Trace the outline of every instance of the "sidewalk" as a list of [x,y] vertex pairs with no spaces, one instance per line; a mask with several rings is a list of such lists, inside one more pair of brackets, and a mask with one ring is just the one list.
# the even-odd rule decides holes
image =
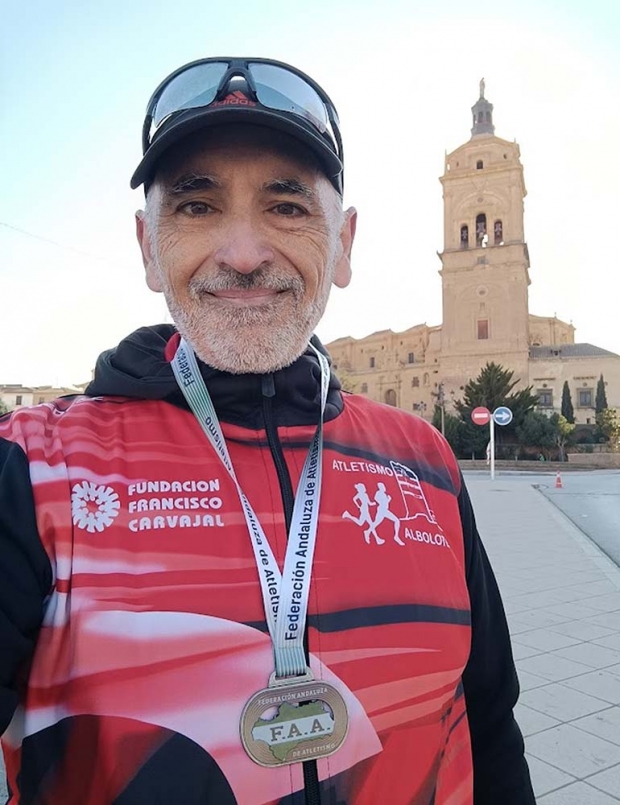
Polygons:
[[528,759],[539,805],[611,805],[620,801],[620,570],[547,499],[527,483],[500,477],[492,484],[487,477],[468,474],[467,481],[481,534],[498,579],[507,612],[522,691],[516,714],[525,737]]

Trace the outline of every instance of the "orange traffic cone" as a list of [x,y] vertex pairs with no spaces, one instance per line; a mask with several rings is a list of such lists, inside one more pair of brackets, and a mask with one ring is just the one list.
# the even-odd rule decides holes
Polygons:
[[555,488],[563,488],[563,485],[560,471],[558,471],[556,475]]

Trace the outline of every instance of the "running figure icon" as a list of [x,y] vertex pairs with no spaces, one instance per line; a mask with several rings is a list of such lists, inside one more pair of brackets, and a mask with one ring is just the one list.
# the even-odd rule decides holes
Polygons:
[[391,520],[394,524],[394,533],[393,537],[395,542],[403,547],[405,544],[400,538],[399,534],[401,523],[400,519],[389,509],[389,505],[393,497],[388,494],[384,483],[379,482],[377,491],[374,497],[377,508],[376,516],[372,526],[372,530],[376,537],[376,528],[384,519]]
[[[377,545],[385,544],[385,540],[379,536],[376,529],[385,519],[394,522],[394,539],[400,546],[406,545],[400,538],[399,534],[401,523],[399,518],[390,510],[389,506],[392,499],[387,491],[384,483],[378,483],[374,501],[370,499],[364,483],[355,484],[356,493],[353,500],[359,511],[359,518],[346,511],[342,515],[343,519],[348,519],[360,526],[367,525],[368,527],[364,532],[365,541],[370,545],[370,535],[373,535]],[[376,513],[374,519],[371,513],[371,507],[376,507]]]
[[373,533],[377,544],[383,544],[385,541],[378,536],[373,525],[373,521],[370,512],[370,507],[378,504],[370,500],[365,484],[358,483],[354,485],[357,491],[353,501],[358,508],[360,517],[358,519],[347,510],[342,515],[343,519],[349,519],[359,526],[368,525],[371,527],[364,531],[365,541],[370,545],[370,534]]

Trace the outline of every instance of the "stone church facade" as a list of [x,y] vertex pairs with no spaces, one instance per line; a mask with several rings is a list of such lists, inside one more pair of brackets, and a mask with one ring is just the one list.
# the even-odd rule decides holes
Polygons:
[[524,231],[524,200],[526,193],[519,146],[495,136],[492,105],[485,97],[484,81],[480,82],[480,98],[472,108],[473,124],[470,140],[446,157],[442,182],[444,205],[444,249],[440,255],[443,304],[443,325],[436,326],[418,325],[399,333],[387,329],[360,339],[345,336],[327,345],[338,372],[346,378],[347,385],[377,401],[404,408],[431,419],[438,394],[443,393],[447,412],[452,410],[451,401],[462,398],[462,388],[490,360],[514,371],[520,388],[530,384],[539,396],[539,408],[549,413],[560,412],[563,381],[569,382],[577,424],[594,424],[596,383],[603,373],[609,406],[620,409],[620,356],[591,344],[575,343],[575,327],[554,317],[530,315],[528,297],[530,259]]

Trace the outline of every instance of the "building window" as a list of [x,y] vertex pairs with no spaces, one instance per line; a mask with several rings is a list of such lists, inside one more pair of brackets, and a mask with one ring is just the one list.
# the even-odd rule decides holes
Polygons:
[[392,389],[388,389],[385,393],[385,404],[396,407],[397,403],[396,390]]
[[418,388],[420,384],[419,381],[419,376],[418,378],[417,376],[412,378],[412,387],[414,388]]
[[593,393],[592,389],[579,389],[578,394],[578,406],[584,408],[592,408],[592,397]]
[[427,373],[425,373],[423,377],[423,380],[424,386],[428,386],[429,384],[429,374]]
[[40,396],[38,400],[38,403],[41,404],[45,402],[45,398],[42,396]]
[[480,247],[486,244],[487,227],[486,216],[484,213],[479,213],[476,218],[476,245]]
[[538,402],[538,406],[546,408],[553,408],[553,393],[551,389],[537,389]]
[[375,368],[375,358],[370,356],[369,363],[370,368]]
[[476,169],[478,170],[482,170],[483,168],[483,162],[482,160],[478,160],[476,164]]
[[22,395],[16,395],[16,400],[15,404],[18,405],[22,405],[23,397]]
[[411,353],[408,353],[408,362],[409,364],[413,364],[415,361],[415,356],[413,352],[409,352]]
[[494,224],[494,245],[500,245],[503,241],[503,225],[501,220],[496,220]]
[[468,225],[465,224],[461,226],[460,233],[460,247],[466,249],[469,245],[469,230]]
[[489,337],[489,323],[488,319],[482,319],[477,321],[477,336],[478,340],[487,340]]
[[362,383],[361,388],[361,393],[367,393],[368,391],[368,384],[366,383]]

